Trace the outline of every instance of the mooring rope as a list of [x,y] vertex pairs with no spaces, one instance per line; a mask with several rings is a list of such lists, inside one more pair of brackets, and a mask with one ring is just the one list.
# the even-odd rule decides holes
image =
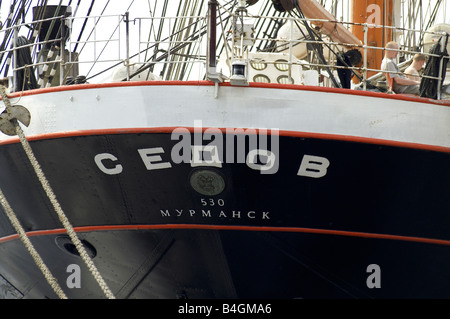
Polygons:
[[[111,299],[115,299],[114,296],[87,252],[66,215],[65,214],[58,201],[55,194],[39,164],[25,135],[16,118],[11,120],[11,121],[15,128],[16,132],[19,137],[22,146],[40,182],[61,222],[66,230],[69,236],[83,260],[103,291],[107,298]],[[7,96],[4,86],[0,86],[0,91],[4,102],[7,107],[11,107],[11,104]]]
[[67,233],[76,247],[81,257],[107,297],[110,299],[116,299],[99,272],[80,240],[69,220],[62,209],[53,191],[34,154],[28,141],[25,136],[23,131],[17,121],[15,121],[16,131],[20,139],[21,144],[27,155],[42,186],[46,193]]
[[58,296],[59,298],[63,299],[67,299],[67,297],[61,288],[56,279],[51,272],[42,259],[32,243],[28,237],[25,231],[12,208],[11,207],[1,189],[0,190],[0,201],[3,208],[6,214],[19,236],[19,237],[27,249],[34,260],[36,264],[43,274],[50,285]]

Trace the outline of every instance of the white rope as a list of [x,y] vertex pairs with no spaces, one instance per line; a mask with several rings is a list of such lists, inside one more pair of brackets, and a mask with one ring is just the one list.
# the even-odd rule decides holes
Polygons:
[[33,245],[27,235],[16,215],[6,199],[1,189],[0,190],[0,201],[8,218],[18,234],[19,234],[19,237],[33,258],[36,264],[43,274],[50,285],[58,296],[59,298],[63,299],[67,299],[67,297],[59,285],[56,279],[46,265]]
[[107,298],[112,299],[116,299],[99,272],[80,240],[69,220],[66,216],[59,203],[35,156],[28,141],[25,136],[24,133],[17,120],[13,120],[16,128],[16,132],[20,139],[21,144],[27,155],[42,186],[46,193],[67,233],[76,247],[81,257],[96,280]]
[[[55,210],[60,220],[80,255],[83,260],[103,291],[107,298],[112,299],[116,299],[104,280],[82,244],[70,222],[63,211],[55,195],[38,162],[24,133],[17,120],[18,119],[12,119],[11,121],[15,128],[23,148],[40,182]],[[61,294],[62,290],[54,285],[55,280],[45,265],[37,252],[33,247],[25,232],[21,226],[3,194],[1,192],[0,199],[4,206],[8,216],[19,234],[20,238],[22,239],[35,260],[38,260],[38,265],[41,269],[51,285],[56,288],[55,292],[59,295]],[[12,106],[7,96],[5,87],[0,84],[0,92],[3,100],[7,108]]]
[[[51,272],[42,259],[32,243],[28,237],[25,231],[17,217],[14,211],[8,202],[4,194],[0,188],[0,201],[3,208],[6,214],[17,233],[18,233],[19,237],[32,257],[34,261],[43,274],[47,281],[53,289],[60,299],[67,299],[67,297],[61,288],[56,279]],[[5,104],[7,108],[12,106],[6,94],[6,88],[2,85],[0,85],[0,92],[2,99]]]

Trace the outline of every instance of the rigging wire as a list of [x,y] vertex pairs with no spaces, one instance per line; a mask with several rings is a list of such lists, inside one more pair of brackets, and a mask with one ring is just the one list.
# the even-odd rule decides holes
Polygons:
[[[157,0],[156,0],[154,4],[153,13],[151,7],[150,0],[148,0],[149,11],[151,19],[151,24],[149,29],[150,29],[148,36],[147,43],[147,48],[149,44],[151,39],[151,34],[155,32],[154,25],[154,13],[156,10]],[[146,51],[145,54],[144,60],[147,60],[147,57],[148,51]]]
[[[322,64],[327,65],[327,62],[317,43],[312,43],[312,47],[314,51],[318,57],[321,61]],[[311,39],[315,41],[317,36],[318,41],[321,41],[321,37],[316,34],[309,25],[309,24],[305,22],[303,23],[306,28]],[[338,88],[343,87],[336,80],[334,76],[329,67],[325,67],[325,69],[329,75],[330,78],[334,86]],[[296,1],[295,8],[297,9],[296,13],[298,13],[298,14],[301,19],[305,19],[305,17],[299,4]]]
[[[199,43],[195,41],[206,33],[206,25],[204,25],[199,29],[197,29],[199,21],[187,25],[186,27],[180,27],[177,33],[179,36],[178,40],[185,41],[185,44],[178,45],[158,58],[157,59],[155,54],[152,59],[147,61],[151,64],[151,70],[156,63],[151,63],[152,60],[159,62],[164,60],[168,61],[170,56],[180,58],[178,59],[184,58],[186,63],[189,58],[196,56],[198,60],[198,53],[200,49]],[[189,75],[194,66],[192,62],[189,67],[189,72],[186,71],[188,67],[186,64],[178,64],[177,69],[182,68],[184,71],[174,73],[164,72],[164,67],[161,74],[165,74],[166,79],[183,79],[185,75]],[[199,7],[197,16],[201,16],[202,13],[204,1],[202,1]],[[231,8],[234,7],[234,1],[232,0],[224,4],[224,6],[231,4]],[[194,30],[191,34],[185,31],[193,26]],[[182,31],[187,35],[184,39],[180,36]],[[225,22],[228,24],[230,16],[226,17]],[[190,11],[194,14],[195,7]],[[221,20],[216,25],[222,25]],[[186,52],[185,48],[191,48]],[[199,36],[192,37],[192,35],[197,35]],[[218,18],[222,18],[221,14]],[[177,52],[181,51],[181,53]],[[173,69],[173,67],[169,69]]]
[[[203,36],[207,33],[207,26],[203,25],[197,32],[189,36],[190,37],[184,40],[188,42],[181,43],[176,46],[171,50],[171,54],[172,54],[183,48],[188,45],[190,41],[194,41]],[[155,65],[156,63],[168,58],[169,54],[168,52],[164,52],[161,56],[158,57],[154,56],[151,61],[147,62],[147,64],[138,69],[136,72],[130,75],[130,78],[150,68],[150,67]],[[226,16],[224,20],[228,21],[231,17],[229,14],[228,16]],[[160,41],[160,42],[164,41],[168,39],[168,37]],[[141,52],[134,55],[135,56],[143,52],[141,50]],[[217,22],[217,25],[220,25],[220,22]],[[197,23],[200,21],[195,21],[197,22],[193,22],[193,23]]]
[[[11,50],[10,52],[8,52],[6,60],[4,61],[0,71],[1,73],[4,69],[4,76],[6,77],[7,75],[13,53]],[[14,22],[9,24],[8,27],[11,27],[11,25],[15,25],[17,24],[20,13],[19,9],[17,12],[11,13],[10,11],[11,22],[14,21]],[[11,32],[7,32],[4,39],[5,43],[5,47],[8,46],[13,37],[13,29],[10,29]],[[26,10],[26,15],[31,7],[32,1],[33,0],[29,0],[28,6]],[[3,51],[1,56],[0,54],[0,60],[4,59],[3,58]]]
[[[74,48],[73,51],[76,52],[78,45],[83,34],[89,17],[92,10],[93,6],[95,2],[95,0],[92,0],[85,19],[83,23],[82,27],[77,40]],[[88,38],[89,40],[89,37]]]
[[[160,52],[155,50],[155,52],[151,58],[140,68],[134,73],[129,77],[135,76],[144,71],[149,69],[157,63],[167,58],[167,52],[165,52],[159,57],[155,56]],[[186,41],[194,41],[200,37],[206,34],[206,26],[202,26],[201,28],[192,34],[190,34]],[[160,39],[154,44],[130,56],[131,59],[155,47],[161,42],[167,41],[170,37],[165,37],[167,38]],[[106,68],[95,74],[89,77],[88,80],[100,75],[116,67],[123,62],[119,62],[107,68]],[[181,43],[171,50],[171,51],[175,52],[180,49],[187,45],[187,43]],[[201,21],[197,20],[190,24],[197,24]],[[226,19],[228,20],[231,16],[227,16]],[[184,31],[183,29],[178,32]]]
[[[98,56],[95,61],[92,65],[88,72],[87,72],[86,76],[87,78],[94,67],[96,63],[105,50],[108,44],[111,40],[111,39],[116,32],[119,26],[119,23],[115,28],[111,34],[111,35]],[[126,11],[128,12],[133,4],[134,2],[134,0],[132,0]],[[106,8],[106,5],[105,7],[101,15],[103,15],[103,13]],[[121,21],[123,21],[123,16],[122,19]],[[109,0],[108,0],[108,4],[109,2]],[[81,54],[81,51],[80,52]]]
[[[187,54],[185,57],[185,63],[181,64],[181,66],[183,69],[179,77],[181,79],[185,78],[185,74],[188,74],[186,75],[188,78],[191,73],[194,66],[193,63],[187,63],[188,61],[189,56]],[[200,48],[200,44],[197,42],[192,46],[196,47],[195,52],[197,56],[197,59],[199,59]],[[204,6],[204,1],[202,0],[198,7],[197,16],[201,16],[201,11]],[[194,30],[196,33],[197,29],[197,25],[194,26]]]
[[[3,64],[2,69],[1,67],[0,71],[1,73],[4,68],[4,76],[6,77],[10,66],[13,53],[11,50],[9,53],[8,51],[7,57]],[[14,29],[11,29],[9,34],[7,34],[7,37],[6,46],[12,45],[11,43],[14,36]],[[14,12],[12,21],[14,21],[15,22],[11,25],[16,25],[18,21],[20,15],[20,11],[19,10],[16,12]],[[28,11],[31,6],[32,0],[29,0],[28,9],[27,7],[26,12],[28,12]],[[0,55],[0,60],[2,60],[3,56],[4,55]]]
[[[56,40],[61,34],[61,25],[59,25],[55,39],[50,40],[53,41],[47,51],[46,45],[47,47],[51,36],[56,23],[56,19],[52,19],[46,33],[44,40],[44,49],[40,50],[38,54],[37,61],[40,61],[43,54],[47,55],[43,58],[43,62],[48,62],[53,56],[56,50],[57,44]],[[49,66],[52,64],[45,64],[43,70],[41,77],[38,83],[42,88],[45,84],[44,80],[45,76],[46,69],[53,69],[58,65],[54,63],[52,67]],[[53,17],[54,18],[60,15],[60,12],[62,5],[63,0],[60,1],[55,10]],[[45,16],[46,10],[45,8],[43,15]],[[51,79],[49,79],[48,83],[51,83]],[[59,44],[63,46],[63,43]]]
[[[12,29],[10,29],[6,31],[6,32],[2,42],[0,45],[0,61],[2,60],[5,53],[5,49],[9,42],[11,33],[12,33]],[[6,23],[6,28],[9,28],[13,19],[14,15],[16,0],[14,0],[10,6],[8,15],[5,25]],[[3,69],[3,66],[0,70],[0,73]],[[4,64],[5,65],[6,61]]]
[[[163,27],[165,20],[166,19],[161,19],[159,24],[158,33],[156,39],[160,39],[161,37]],[[165,0],[164,3],[162,12],[161,16],[164,17],[166,16],[167,6],[167,0]],[[155,57],[159,50],[159,43],[157,42],[155,47],[154,50],[154,55]],[[150,69],[151,72],[153,72],[153,67],[154,67],[153,65]]]
[[[194,3],[190,0],[185,1],[181,13],[180,10],[182,6],[180,5],[176,16],[185,18],[175,20],[172,33],[175,39],[170,39],[169,43],[169,54],[171,49],[170,45],[174,43],[179,43],[185,40],[191,32],[194,32],[198,24],[191,24],[186,26],[187,21],[186,17],[193,16],[199,4],[198,0]],[[168,69],[164,76],[167,80],[176,78],[177,79],[182,78],[188,63],[188,59],[192,56],[190,55],[195,52],[196,44],[191,41],[188,41],[188,45],[182,48],[174,54],[170,54],[166,60],[168,65]],[[203,7],[203,1],[201,1],[201,10]],[[185,30],[182,32],[177,32],[181,30]],[[194,27],[194,31],[190,30]],[[185,63],[180,63],[184,60]]]

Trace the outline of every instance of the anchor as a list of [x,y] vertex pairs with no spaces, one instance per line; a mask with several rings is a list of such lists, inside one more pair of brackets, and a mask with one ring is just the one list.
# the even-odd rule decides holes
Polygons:
[[7,135],[12,136],[17,135],[16,130],[17,121],[21,122],[21,123],[27,127],[30,125],[31,115],[28,109],[23,106],[19,105],[11,105],[8,96],[7,98],[6,90],[4,86],[0,86],[0,91],[2,99],[6,106],[5,110],[0,114],[0,131]]

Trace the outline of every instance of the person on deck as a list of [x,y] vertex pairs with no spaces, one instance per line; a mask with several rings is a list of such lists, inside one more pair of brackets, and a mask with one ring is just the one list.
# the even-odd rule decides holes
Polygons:
[[401,74],[400,70],[395,61],[398,54],[399,47],[398,43],[392,41],[387,43],[386,46],[385,56],[382,62],[381,66],[381,70],[387,73],[387,74],[393,81],[393,92],[401,94],[413,94],[418,95],[420,82],[406,78],[406,75]]
[[362,54],[356,49],[352,49],[344,53],[342,52],[338,53],[339,57],[337,60],[337,66],[343,67],[337,69],[338,76],[340,80],[342,88],[351,89],[351,79],[353,75],[352,70],[348,68],[358,65],[362,59]]
[[420,81],[420,77],[419,72],[423,67],[426,60],[426,56],[420,53],[415,54],[415,55],[411,64],[405,71],[406,77],[412,80],[419,81]]

